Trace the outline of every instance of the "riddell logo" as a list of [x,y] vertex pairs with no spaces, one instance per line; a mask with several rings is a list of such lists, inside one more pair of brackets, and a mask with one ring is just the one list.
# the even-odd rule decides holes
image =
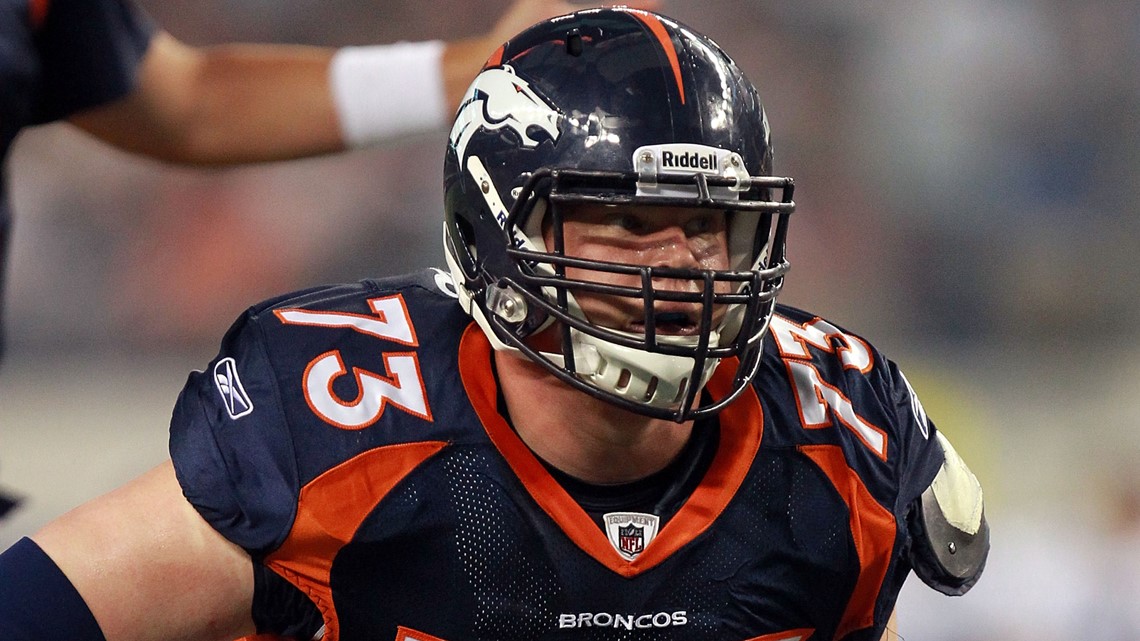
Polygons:
[[701,153],[696,152],[678,153],[664,149],[661,153],[661,164],[663,168],[670,169],[681,168],[717,172],[719,168],[718,159],[715,152]]

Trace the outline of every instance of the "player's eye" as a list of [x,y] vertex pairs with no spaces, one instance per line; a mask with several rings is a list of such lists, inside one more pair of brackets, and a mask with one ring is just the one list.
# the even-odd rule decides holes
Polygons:
[[703,216],[691,219],[686,223],[685,228],[686,234],[690,236],[697,235],[707,232],[711,227],[711,223],[708,218]]
[[715,213],[697,215],[686,222],[684,228],[687,236],[695,236],[718,231],[721,227],[723,219],[723,214]]
[[647,225],[643,219],[637,216],[627,212],[615,212],[607,217],[607,223],[619,227],[624,231],[635,233],[642,233],[647,229]]

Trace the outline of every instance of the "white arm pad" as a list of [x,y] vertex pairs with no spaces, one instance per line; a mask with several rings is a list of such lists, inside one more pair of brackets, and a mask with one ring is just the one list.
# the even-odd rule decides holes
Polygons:
[[335,53],[329,69],[330,85],[344,143],[350,147],[359,147],[444,128],[448,118],[441,63],[444,44],[441,40],[422,42],[342,48]]
[[981,526],[983,510],[983,493],[980,483],[947,439],[939,432],[935,435],[944,451],[945,460],[931,486],[942,512],[948,523],[961,531],[971,535],[977,534]]

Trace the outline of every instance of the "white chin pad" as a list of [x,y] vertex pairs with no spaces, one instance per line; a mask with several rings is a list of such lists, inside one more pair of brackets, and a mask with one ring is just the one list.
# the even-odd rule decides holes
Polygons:
[[[610,343],[573,330],[572,335],[577,376],[598,388],[634,402],[647,404],[653,407],[676,409],[682,400],[688,378],[692,375],[694,360],[687,357],[651,353]],[[719,361],[715,359],[708,359],[698,385],[703,388]],[[698,339],[693,337],[658,337],[661,343],[692,344]],[[714,332],[710,342],[716,344],[717,336]]]

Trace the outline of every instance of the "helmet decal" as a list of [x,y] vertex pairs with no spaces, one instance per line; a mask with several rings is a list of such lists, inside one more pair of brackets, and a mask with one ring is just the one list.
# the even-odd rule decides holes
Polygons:
[[510,65],[483,70],[475,79],[464,102],[461,106],[450,134],[450,142],[461,162],[465,157],[465,150],[470,139],[481,130],[497,130],[505,127],[514,131],[518,136],[523,147],[530,148],[536,147],[540,143],[527,133],[533,126],[545,131],[555,142],[559,137],[558,121],[561,114],[533,90],[525,80],[519,78]]

